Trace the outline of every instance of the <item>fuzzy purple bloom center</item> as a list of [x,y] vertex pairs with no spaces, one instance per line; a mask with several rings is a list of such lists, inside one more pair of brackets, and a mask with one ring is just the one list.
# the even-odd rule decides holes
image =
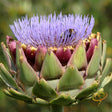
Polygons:
[[14,21],[14,25],[10,25],[10,27],[14,34],[17,39],[18,40],[23,43],[27,45],[30,45],[36,47],[39,45],[43,46],[48,47],[72,46],[76,44],[80,39],[84,39],[89,37],[88,36],[91,34],[94,24],[94,19],[92,15],[90,19],[88,16],[76,15],[62,15],[62,13],[60,13],[60,14],[56,16],[56,14],[53,15],[51,14],[47,16],[34,16],[30,18],[27,17],[27,16],[21,19]]

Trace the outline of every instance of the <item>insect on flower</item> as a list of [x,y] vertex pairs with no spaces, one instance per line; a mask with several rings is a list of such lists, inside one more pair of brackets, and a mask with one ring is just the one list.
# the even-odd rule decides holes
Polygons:
[[[73,37],[74,39],[72,41],[73,44],[74,45],[76,43],[73,43],[74,42],[76,42],[75,41],[76,33],[74,29],[69,29],[67,30],[63,32],[62,32],[60,37],[63,43],[65,40],[65,42],[69,39],[70,41]],[[66,37],[66,38],[65,39],[65,37]]]

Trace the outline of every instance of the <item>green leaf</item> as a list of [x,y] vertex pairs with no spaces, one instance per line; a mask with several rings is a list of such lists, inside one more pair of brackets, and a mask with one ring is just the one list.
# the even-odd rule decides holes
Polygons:
[[51,101],[50,100],[50,104],[61,105],[68,105],[73,103],[75,99],[72,99],[69,95],[61,94],[61,95]]
[[82,89],[84,89],[92,85],[95,80],[95,78],[88,78],[90,79],[85,79],[84,86],[83,84]]
[[100,88],[102,88],[106,86],[106,85],[112,81],[112,74],[111,74],[107,76],[106,76],[102,82]]
[[46,79],[49,79],[47,80],[52,79],[56,79],[60,77],[61,75],[62,77],[62,75],[64,71],[64,70],[61,64],[55,55],[52,51],[48,51],[45,57],[42,67],[40,75]]
[[33,102],[34,104],[41,105],[49,105],[49,103],[47,101],[40,98],[36,98]]
[[27,60],[24,53],[23,48],[22,50],[21,46],[19,42],[17,42],[16,47],[16,62],[17,68],[19,75],[20,81],[26,86],[32,86],[36,80],[37,80],[38,76],[37,74],[27,61]]
[[25,94],[15,90],[16,89],[10,88],[8,90],[4,90],[4,92],[5,94],[17,99],[20,100],[24,101],[28,103],[32,103],[32,98],[26,95]]
[[4,66],[1,62],[0,65],[0,74],[1,78],[7,86],[12,87],[17,89],[18,87],[15,80],[14,79]]
[[21,82],[26,86],[32,86],[36,80],[37,80],[38,76],[37,74],[27,61],[27,60],[24,53],[23,49],[21,47],[20,43],[18,42],[16,46],[16,63],[19,75],[20,79]]
[[86,53],[83,41],[81,40],[80,40],[73,53],[67,65],[67,66],[71,66],[69,65],[75,66],[79,69],[85,68],[87,66],[87,62]]
[[106,41],[103,41],[103,46],[101,59],[101,67],[103,68],[105,60],[106,54],[106,50],[107,46]]
[[16,69],[14,65],[13,61],[10,55],[9,56],[9,52],[8,52],[6,47],[4,43],[2,41],[1,45],[3,54],[5,59],[4,59],[6,62],[6,66],[4,66],[8,69],[6,70],[13,71],[11,70],[15,71]]
[[82,84],[83,86],[84,81],[83,78],[80,73],[75,66],[73,67],[74,66],[69,66],[66,70],[65,72],[59,81],[58,86],[57,87],[59,91],[70,90],[75,88],[79,88]]
[[54,79],[56,80],[48,80],[47,83],[55,90],[59,81],[59,79]]
[[49,101],[55,98],[56,96],[57,98],[57,94],[56,91],[52,89],[50,85],[48,85],[48,84],[44,79],[40,79],[39,83],[38,81],[37,81],[34,86],[32,90],[32,92],[35,96],[46,100]]
[[3,90],[3,91],[5,95],[10,96],[8,97],[13,97],[13,95],[6,89]]
[[88,65],[86,70],[87,78],[89,78],[94,77],[94,76],[97,72],[99,68],[100,58],[101,57],[100,50],[100,46],[101,48],[100,43],[99,41],[98,46],[95,46],[94,52],[92,57]]
[[97,32],[97,39],[99,40],[99,44],[98,42],[100,51],[100,56],[102,56],[103,47],[102,43],[103,44],[101,36],[101,33],[99,32]]
[[36,73],[26,60],[21,56],[20,59],[20,80],[23,84],[27,86],[31,86],[37,81],[38,77],[37,73]]
[[24,53],[23,49],[21,47],[20,43],[18,41],[16,44],[16,64],[18,71],[20,68],[20,57],[23,57],[26,62],[27,60]]
[[76,97],[77,100],[82,100],[88,97],[92,94],[97,91],[98,86],[98,82],[95,81],[92,85],[82,90]]
[[58,93],[60,94],[64,93],[66,95],[70,95],[72,97],[76,97],[76,94],[77,96],[80,91],[80,89],[73,89],[73,90],[61,91]]
[[111,58],[107,58],[105,66],[101,75],[102,75],[101,79],[100,80],[100,86],[101,84],[104,79],[108,74],[110,68],[112,64],[112,59]]
[[112,91],[112,87],[111,89],[112,85],[112,73],[110,74],[106,77],[102,83],[101,87],[103,87],[105,92],[109,93],[108,94],[109,99],[112,100],[112,95],[111,97]]

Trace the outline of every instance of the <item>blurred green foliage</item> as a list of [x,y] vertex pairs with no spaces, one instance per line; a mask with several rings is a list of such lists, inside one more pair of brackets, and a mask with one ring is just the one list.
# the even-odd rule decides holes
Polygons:
[[[34,15],[38,14],[39,15],[48,15],[48,14],[56,12],[56,14],[59,14],[61,12],[64,14],[76,14],[78,13],[84,15],[93,15],[95,19],[95,25],[93,31],[94,32],[101,32],[102,38],[104,38],[107,42],[108,47],[107,50],[107,57],[112,57],[112,0],[0,0],[0,44],[3,40],[5,43],[5,39],[6,35],[14,36],[9,27],[9,24],[13,24],[13,21],[22,16],[28,15],[30,18],[34,13]],[[1,85],[4,83],[0,83],[0,108],[0,112],[28,112],[32,111],[35,112],[39,112],[39,108],[35,106],[25,104],[25,103],[20,101],[16,101],[10,98],[5,96],[2,91],[2,89]],[[88,102],[80,104],[77,106],[66,108],[65,109],[66,112],[75,112],[73,111],[82,112],[112,112],[112,96],[110,93],[109,96],[102,104],[98,106],[97,104],[99,103],[89,103]],[[2,57],[2,52],[0,47],[0,62],[4,62],[4,61]]]

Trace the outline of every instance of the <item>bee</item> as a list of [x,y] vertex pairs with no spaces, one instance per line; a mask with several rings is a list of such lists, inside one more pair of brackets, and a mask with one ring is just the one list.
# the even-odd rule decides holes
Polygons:
[[[63,42],[67,42],[67,40],[71,39],[70,40],[75,37],[76,33],[74,29],[68,29],[65,31],[61,33],[60,39],[62,40],[62,44]],[[67,37],[65,38],[65,36]],[[66,39],[66,40],[65,39]]]

